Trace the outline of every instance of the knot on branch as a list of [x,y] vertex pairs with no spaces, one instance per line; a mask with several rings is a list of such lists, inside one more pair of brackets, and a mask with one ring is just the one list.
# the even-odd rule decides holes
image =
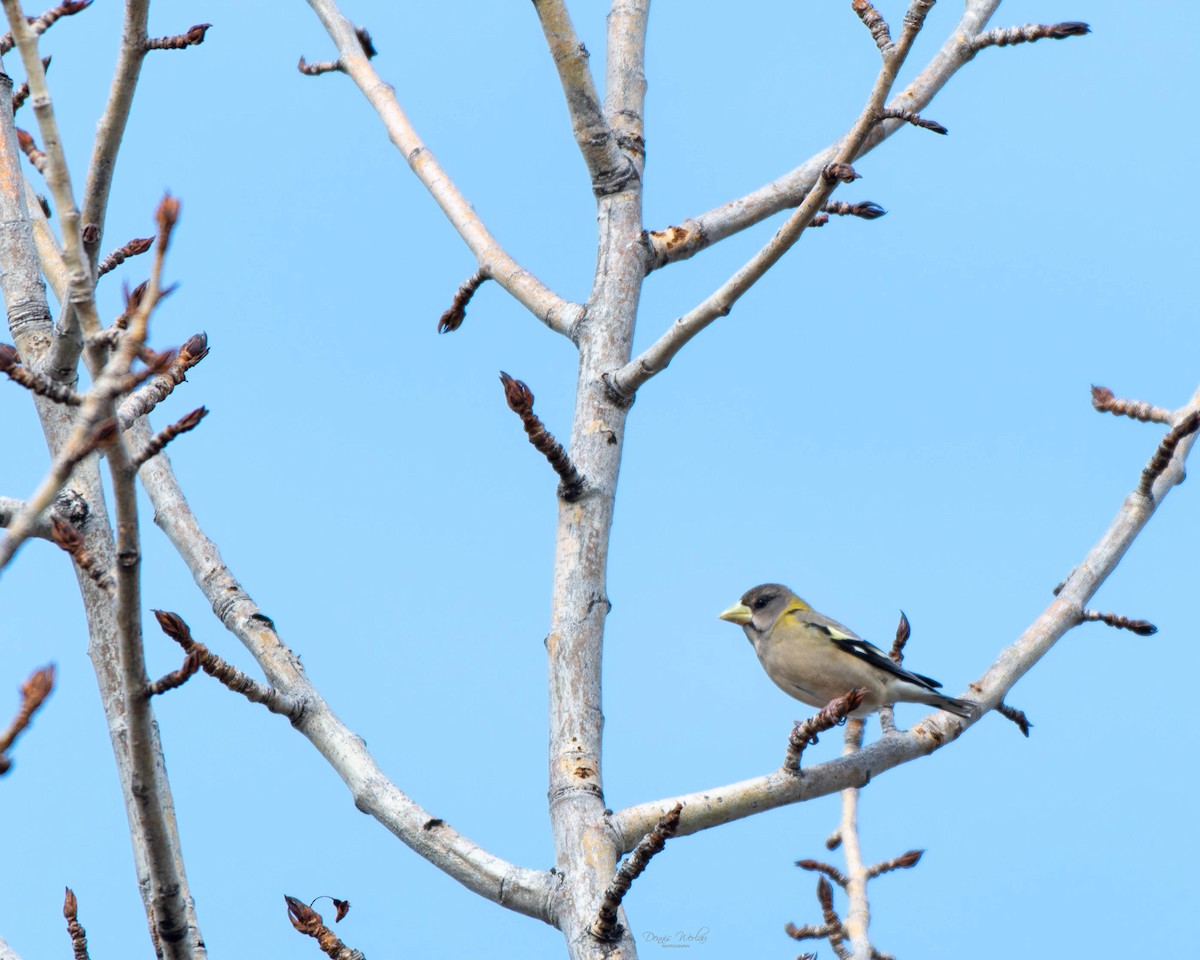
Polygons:
[[592,188],[594,196],[601,198],[614,195],[622,192],[639,179],[638,170],[634,163],[626,158],[624,163],[618,168],[613,170],[603,170],[598,172],[592,183]]
[[[304,75],[315,76],[330,72],[344,71],[344,66],[340,57],[336,60],[308,63],[302,55],[298,62],[298,69]],[[369,61],[378,54],[368,31],[363,27],[358,27],[355,32],[363,53]]]
[[822,173],[823,178],[829,183],[838,182],[848,183],[861,178],[861,177],[850,164],[846,163],[835,162],[828,164],[823,168]]
[[75,564],[102,590],[110,593],[115,587],[108,570],[100,566],[85,545],[85,538],[76,526],[59,516],[55,515],[51,517],[51,535],[56,545],[70,556]]

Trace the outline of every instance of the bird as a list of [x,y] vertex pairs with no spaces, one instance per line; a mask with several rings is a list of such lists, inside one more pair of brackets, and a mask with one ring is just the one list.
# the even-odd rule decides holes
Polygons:
[[942,685],[929,677],[908,671],[891,660],[884,652],[838,622],[819,613],[782,584],[761,584],[746,592],[737,603],[720,613],[718,618],[742,626],[765,672],[778,687],[794,698],[813,707],[822,707],[855,688],[865,691],[862,704],[849,716],[863,718],[884,705],[900,702],[920,703],[940,708],[965,719],[973,719],[979,712],[978,703],[946,696],[936,690]]

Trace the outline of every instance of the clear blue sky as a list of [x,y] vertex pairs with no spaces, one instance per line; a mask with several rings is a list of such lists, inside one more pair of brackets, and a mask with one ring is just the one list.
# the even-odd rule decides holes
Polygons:
[[[1163,431],[1091,411],[1089,384],[1175,408],[1196,389],[1195,240],[1187,193],[1197,163],[1192,40],[1182,15],[1128,3],[1004,3],[995,25],[1087,18],[1091,37],[983,52],[926,110],[950,135],[905,130],[857,165],[864,178],[837,195],[882,203],[889,215],[873,223],[843,220],[807,235],[774,271],[643,390],[631,415],[613,536],[605,675],[605,793],[611,808],[753,777],[778,766],[792,721],[808,714],[765,679],[741,633],[715,616],[752,584],[778,579],[867,637],[886,644],[902,608],[914,624],[908,663],[960,692],[1020,633],[1111,520]],[[213,22],[203,47],[149,58],[118,168],[105,248],[152,232],[152,210],[166,188],[184,203],[166,277],[181,286],[153,321],[158,348],[206,329],[213,351],[156,417],[158,426],[203,403],[213,414],[170,453],[199,518],[331,703],[413,798],[500,856],[534,867],[553,863],[546,810],[545,652],[555,514],[553,480],[502,401],[499,369],[528,381],[546,423],[566,439],[574,384],[574,351],[492,285],[479,292],[461,332],[439,338],[435,321],[474,264],[347,77],[300,77],[295,60],[331,57],[332,47],[307,5],[210,2],[159,4],[151,23],[158,36]],[[874,861],[924,847],[920,867],[873,883],[873,942],[902,958],[1103,955],[1145,928],[1183,954],[1195,948],[1196,783],[1185,731],[1197,669],[1196,540],[1200,496],[1188,483],[1174,492],[1094,603],[1159,625],[1151,640],[1092,624],[1070,633],[1009,696],[1036,723],[1030,740],[993,714],[947,750],[879,777],[862,795],[863,855]],[[562,957],[559,933],[475,898],[356,811],[341,783],[288,724],[200,677],[156,703],[199,917],[212,957],[316,957],[285,920],[282,894],[352,900],[341,934],[368,956]],[[36,666],[56,661],[60,683],[0,783],[0,933],[28,960],[67,955],[61,887],[74,887],[95,956],[152,956],[72,573],[56,548],[32,542],[0,580],[0,720],[16,706],[15,686]],[[594,203],[530,4],[396,4],[358,0],[344,9],[375,36],[378,72],[396,87],[419,132],[510,252],[564,296],[585,298],[594,262]],[[873,82],[877,51],[846,3],[758,5],[744,15],[716,2],[659,2],[651,9],[645,219],[655,229],[708,209],[791,169],[848,128]],[[636,934],[709,930],[694,959],[795,956],[782,925],[819,921],[813,880],[791,861],[822,856],[839,804],[829,797],[672,842],[626,899]],[[111,73],[121,6],[109,0],[49,32],[50,80],[78,190]],[[771,234],[764,225],[648,280],[638,326],[639,346],[713,290]],[[204,642],[247,669],[254,664],[214,617],[146,512],[145,604],[179,612]],[[43,440],[24,391],[0,382],[0,495],[27,496],[46,468]],[[936,6],[911,62],[922,65],[958,19],[960,3]],[[605,4],[574,3],[575,23],[601,69]],[[119,312],[121,279],[142,280],[144,258],[102,282],[103,313]],[[148,632],[152,674],[178,666],[174,644]],[[806,757],[834,757],[841,738],[829,734]],[[903,3],[880,6],[898,24]]]

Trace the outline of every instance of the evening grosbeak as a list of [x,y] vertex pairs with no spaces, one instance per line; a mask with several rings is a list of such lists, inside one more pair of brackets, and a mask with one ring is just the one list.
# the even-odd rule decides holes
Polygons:
[[785,586],[765,583],[746,592],[738,602],[721,613],[719,618],[742,626],[769,678],[793,698],[814,707],[822,707],[856,687],[865,691],[862,705],[849,716],[862,718],[887,703],[914,702],[936,707],[970,720],[980,709],[974,702],[948,697],[936,691],[942,685],[931,678],[908,671],[892,661],[883,651],[857,636],[852,630],[817,612]]

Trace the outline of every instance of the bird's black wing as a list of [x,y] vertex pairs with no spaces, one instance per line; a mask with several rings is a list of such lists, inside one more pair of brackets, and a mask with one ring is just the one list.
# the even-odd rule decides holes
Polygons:
[[805,618],[811,626],[827,634],[832,642],[840,649],[866,662],[879,669],[907,682],[930,689],[939,689],[943,685],[932,678],[914,673],[899,666],[877,647],[856,635],[836,622],[822,616],[815,616],[811,613]]

